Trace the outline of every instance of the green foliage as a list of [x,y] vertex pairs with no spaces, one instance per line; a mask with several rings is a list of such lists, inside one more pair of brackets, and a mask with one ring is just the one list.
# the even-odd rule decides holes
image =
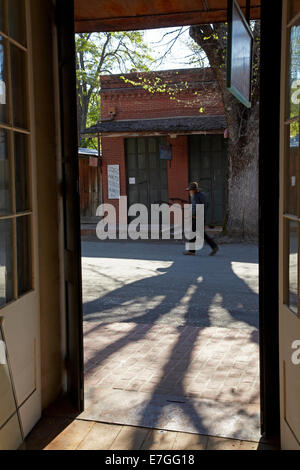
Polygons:
[[[131,79],[122,75],[120,77],[126,84],[130,84],[134,86],[139,87],[152,94],[159,93],[168,95],[169,99],[178,103],[184,104],[185,107],[193,106],[195,103],[199,102],[200,93],[196,92],[192,93],[195,97],[193,100],[181,99],[179,94],[190,89],[191,88],[188,83],[183,81],[176,83],[170,83],[166,78],[162,78],[158,76],[154,71],[150,73],[144,74],[137,76],[137,80]],[[199,109],[199,113],[203,113],[205,109],[201,106]],[[178,72],[175,73],[178,75]]]
[[[152,61],[151,51],[145,43],[143,39],[143,32],[137,31],[131,32],[82,33],[75,35],[76,49],[76,60],[78,115],[79,132],[82,132],[87,127],[96,123],[100,117],[100,75],[104,74],[119,73],[126,73],[133,69],[137,71],[147,71]],[[87,139],[79,135],[80,146],[95,148],[95,139]]]

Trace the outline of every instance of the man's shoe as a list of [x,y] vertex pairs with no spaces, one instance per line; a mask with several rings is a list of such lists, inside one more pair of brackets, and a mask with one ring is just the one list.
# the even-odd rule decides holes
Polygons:
[[217,245],[211,252],[209,256],[213,256],[219,251],[219,247]]
[[195,255],[195,251],[184,251],[183,254],[189,256]]

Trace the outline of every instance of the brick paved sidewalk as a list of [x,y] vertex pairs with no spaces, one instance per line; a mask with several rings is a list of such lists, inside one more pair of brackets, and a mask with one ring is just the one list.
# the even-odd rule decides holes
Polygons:
[[211,258],[207,246],[193,258],[182,256],[181,247],[174,244],[84,242],[82,246],[85,365],[85,390],[86,408],[81,418],[114,424],[149,427],[172,431],[196,433],[238,439],[255,440],[259,438],[258,266],[257,246],[239,244],[223,245],[216,257]]
[[[257,330],[214,327],[172,326],[161,324],[115,323],[84,322],[85,363],[86,416],[90,418],[99,413],[98,419],[113,422],[122,419],[136,422],[125,422],[121,424],[148,425],[150,414],[155,422],[159,422],[159,415],[164,413],[166,401],[185,404],[196,403],[203,405],[209,403],[211,412],[197,418],[204,420],[206,429],[210,429],[210,415],[213,422],[217,416],[221,424],[219,432],[215,422],[212,428],[217,435],[228,434],[223,437],[244,437],[236,435],[236,424],[233,418],[234,414],[245,415],[245,428],[248,417],[256,422],[250,426],[258,432],[259,389],[258,334]],[[131,408],[134,401],[130,400],[134,391],[137,407],[140,402],[140,407],[136,418],[126,408],[126,401]],[[184,423],[175,409],[176,418],[173,425],[181,428],[172,430],[184,431]],[[124,407],[120,409],[120,402],[124,402]],[[238,428],[243,426],[239,420]],[[117,408],[122,416],[117,415]],[[152,415],[158,414],[154,420]],[[144,407],[148,412],[143,412]]]

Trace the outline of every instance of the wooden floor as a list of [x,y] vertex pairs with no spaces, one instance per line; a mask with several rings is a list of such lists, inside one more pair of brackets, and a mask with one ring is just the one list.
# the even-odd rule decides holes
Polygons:
[[67,418],[60,416],[46,417],[41,420],[26,439],[26,449],[29,450],[276,450],[272,446],[265,444],[213,437],[193,434],[174,432],[152,429],[118,425],[114,425],[77,419]]

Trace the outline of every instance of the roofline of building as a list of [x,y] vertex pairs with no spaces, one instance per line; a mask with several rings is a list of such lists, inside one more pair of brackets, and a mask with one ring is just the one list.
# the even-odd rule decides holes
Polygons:
[[83,134],[88,135],[100,134],[108,136],[135,134],[147,134],[151,133],[152,135],[173,134],[182,134],[195,132],[200,133],[207,133],[213,131],[220,131],[226,129],[227,125],[225,115],[208,115],[198,116],[185,116],[157,118],[136,119],[118,120],[100,122],[84,131]]
[[106,74],[100,75],[100,79],[104,78],[119,78],[123,76],[133,76],[140,75],[161,74],[166,74],[170,73],[176,75],[177,73],[179,74],[184,72],[189,73],[194,73],[199,72],[203,73],[206,71],[210,71],[210,73],[214,73],[211,67],[195,67],[193,68],[172,69],[153,71],[139,71],[123,73],[115,74]]
[[107,138],[120,137],[124,138],[135,137],[147,137],[164,136],[168,136],[176,138],[177,136],[186,135],[211,135],[224,134],[224,128],[220,129],[216,129],[204,131],[175,131],[177,132],[171,131],[140,131],[132,132],[128,131],[122,132],[105,132],[101,133],[101,136]]
[[[120,87],[101,87],[100,92],[101,94],[106,93],[118,92],[123,93],[130,93],[143,90],[145,92],[147,92],[142,85],[123,84],[126,86]],[[199,89],[199,86],[206,87],[210,87],[215,86],[219,91],[219,86],[217,80],[204,80],[206,81],[189,82],[189,89],[179,91],[181,92],[179,93],[190,93],[191,89]]]

